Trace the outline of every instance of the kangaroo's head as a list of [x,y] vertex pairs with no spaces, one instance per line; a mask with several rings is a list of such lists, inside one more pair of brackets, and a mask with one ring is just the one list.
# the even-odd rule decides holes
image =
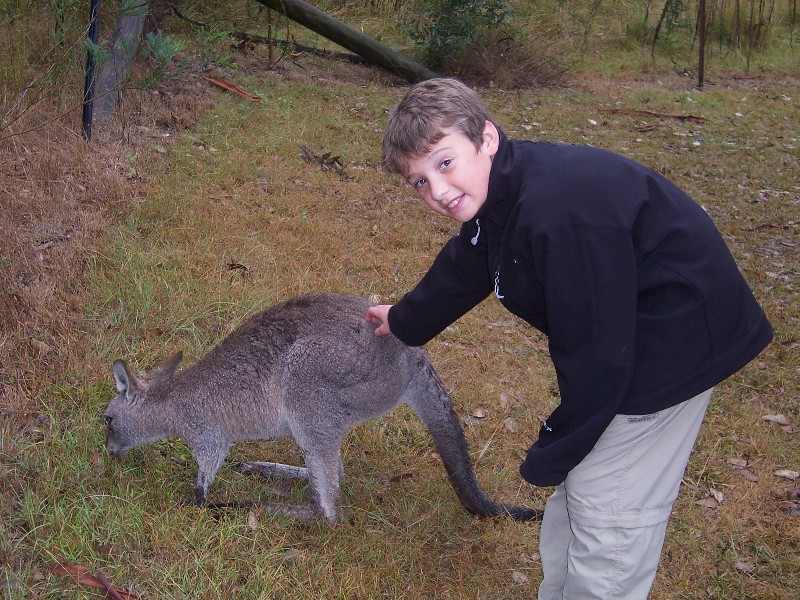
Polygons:
[[182,353],[178,352],[170,359],[146,373],[138,377],[132,374],[123,360],[116,360],[113,364],[113,374],[116,386],[116,395],[109,404],[104,414],[107,429],[106,436],[106,448],[113,457],[122,458],[129,450],[164,437],[160,432],[164,425],[163,420],[166,415],[152,414],[146,403],[150,390],[159,384],[168,381],[174,374],[182,358]]

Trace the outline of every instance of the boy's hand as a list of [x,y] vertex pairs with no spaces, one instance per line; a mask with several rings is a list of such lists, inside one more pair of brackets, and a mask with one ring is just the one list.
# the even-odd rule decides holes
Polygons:
[[392,305],[378,305],[369,308],[366,315],[366,319],[371,323],[380,325],[375,330],[374,334],[380,336],[392,334],[389,326],[388,317],[388,313]]

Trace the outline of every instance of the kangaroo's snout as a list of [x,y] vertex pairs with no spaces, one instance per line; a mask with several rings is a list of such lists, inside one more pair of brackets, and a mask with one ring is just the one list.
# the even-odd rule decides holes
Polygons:
[[113,417],[107,414],[103,417],[106,427],[106,436],[105,445],[108,452],[114,459],[122,459],[128,451],[128,448],[124,448],[122,444],[118,441],[113,425]]

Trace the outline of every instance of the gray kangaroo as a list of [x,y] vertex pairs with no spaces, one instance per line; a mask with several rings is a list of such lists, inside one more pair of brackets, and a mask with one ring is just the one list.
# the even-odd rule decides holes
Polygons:
[[448,393],[423,349],[408,347],[392,336],[376,337],[365,316],[369,303],[365,299],[327,293],[304,295],[272,307],[245,322],[193,366],[175,373],[182,358],[181,352],[138,379],[120,359],[112,364],[117,393],[105,412],[107,449],[111,455],[121,459],[130,449],[171,436],[185,438],[197,462],[196,501],[205,504],[208,490],[233,442],[240,440],[272,439],[291,434],[304,455],[305,468],[266,462],[244,463],[243,470],[275,477],[307,479],[311,497],[308,507],[266,502],[263,508],[304,522],[324,517],[330,522],[341,522],[340,481],[343,471],[339,446],[348,428],[386,413],[405,401],[428,427],[456,493],[467,511],[487,518],[505,514],[518,521],[541,517],[540,510],[500,504],[487,497],[478,485],[469,458],[467,442]]

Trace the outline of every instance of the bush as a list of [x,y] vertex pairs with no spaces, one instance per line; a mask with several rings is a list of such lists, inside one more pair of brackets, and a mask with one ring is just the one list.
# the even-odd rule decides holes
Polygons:
[[409,36],[422,50],[422,59],[431,69],[439,69],[452,57],[480,50],[503,38],[514,39],[511,23],[513,15],[503,0],[417,0],[417,20],[406,24]]

